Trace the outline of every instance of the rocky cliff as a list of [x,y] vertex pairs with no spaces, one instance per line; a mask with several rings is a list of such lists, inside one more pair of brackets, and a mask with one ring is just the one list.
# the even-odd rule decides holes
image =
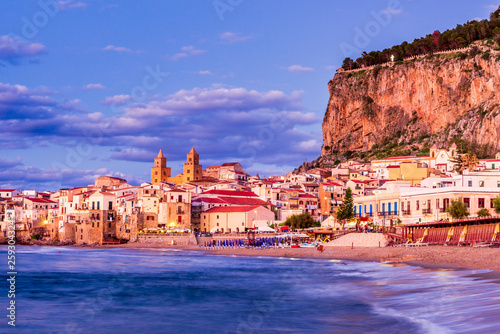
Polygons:
[[322,157],[354,156],[363,157],[373,156],[382,157],[397,154],[426,154],[425,150],[434,143],[444,147],[455,141],[463,150],[481,148],[483,156],[489,156],[500,150],[500,51],[484,46],[469,52],[461,52],[438,55],[392,64],[390,63],[363,71],[337,73],[328,84],[330,97],[322,125],[324,144],[322,148]]

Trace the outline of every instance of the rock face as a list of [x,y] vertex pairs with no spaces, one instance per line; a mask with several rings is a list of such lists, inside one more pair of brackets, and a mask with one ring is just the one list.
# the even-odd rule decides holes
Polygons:
[[364,152],[372,150],[374,145],[380,146],[383,141],[396,141],[400,144],[412,145],[418,142],[418,138],[433,136],[433,140],[443,146],[459,139],[488,146],[491,155],[500,150],[500,51],[487,50],[474,56],[464,53],[453,53],[408,61],[398,64],[381,66],[365,71],[337,73],[328,85],[330,97],[323,122],[323,139],[322,156],[353,151]]

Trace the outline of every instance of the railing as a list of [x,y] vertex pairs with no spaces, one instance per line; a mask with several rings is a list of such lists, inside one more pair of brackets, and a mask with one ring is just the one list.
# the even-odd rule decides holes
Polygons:
[[402,210],[402,214],[405,215],[411,215],[411,210]]
[[432,209],[430,208],[426,208],[422,210],[422,213],[425,214],[430,214],[432,213]]
[[378,212],[378,216],[383,216],[381,217],[388,216],[394,216],[398,215],[398,211],[389,211],[385,212],[385,211],[383,212]]
[[447,209],[448,208],[439,208],[439,212],[441,213],[445,213]]

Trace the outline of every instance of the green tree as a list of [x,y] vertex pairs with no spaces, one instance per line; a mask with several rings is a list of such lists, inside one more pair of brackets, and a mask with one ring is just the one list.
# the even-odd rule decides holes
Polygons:
[[287,218],[287,219],[284,224],[285,225],[290,227],[293,229],[300,229],[312,227],[321,226],[321,225],[312,218],[308,212],[297,215],[293,215]]
[[492,215],[490,214],[488,209],[484,208],[482,209],[477,212],[477,216],[480,217],[488,217]]
[[493,199],[493,206],[495,210],[496,213],[500,213],[500,195],[497,196],[497,197]]
[[345,220],[350,219],[354,217],[354,208],[352,192],[350,188],[347,188],[345,196],[342,204],[338,209],[336,215],[337,219],[340,220]]
[[467,205],[460,199],[456,199],[458,200],[452,200],[449,206],[446,211],[453,219],[460,219],[465,218],[469,216],[469,212],[467,210]]

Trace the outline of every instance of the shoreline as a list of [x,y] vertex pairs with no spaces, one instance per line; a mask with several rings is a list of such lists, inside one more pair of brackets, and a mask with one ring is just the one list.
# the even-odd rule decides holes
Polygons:
[[215,256],[283,257],[317,259],[326,259],[368,262],[384,262],[389,264],[417,266],[428,269],[473,270],[491,270],[487,273],[473,274],[479,278],[492,279],[500,281],[500,248],[477,248],[453,246],[399,247],[385,247],[381,248],[361,247],[351,249],[351,247],[325,247],[322,253],[315,248],[282,248],[260,249],[234,248],[207,250],[203,247],[196,246],[132,243],[130,244],[102,246],[98,248],[126,248],[130,249],[139,248],[155,248],[178,249],[189,251],[202,251]]
[[230,248],[213,250],[198,246],[190,245],[175,245],[160,243],[146,243],[132,242],[134,243],[94,246],[72,245],[61,245],[57,247],[67,247],[97,249],[111,249],[115,248],[134,249],[156,249],[156,248],[203,252],[207,254],[219,256],[264,257],[280,257],[314,259],[324,259],[352,261],[385,263],[396,266],[402,266],[406,265],[419,267],[427,269],[472,270],[490,270],[486,273],[480,273],[470,275],[479,279],[487,279],[494,280],[500,283],[500,248],[479,248],[452,246],[393,247],[325,247],[323,252],[319,252],[316,248],[272,248],[268,249],[236,248]]

